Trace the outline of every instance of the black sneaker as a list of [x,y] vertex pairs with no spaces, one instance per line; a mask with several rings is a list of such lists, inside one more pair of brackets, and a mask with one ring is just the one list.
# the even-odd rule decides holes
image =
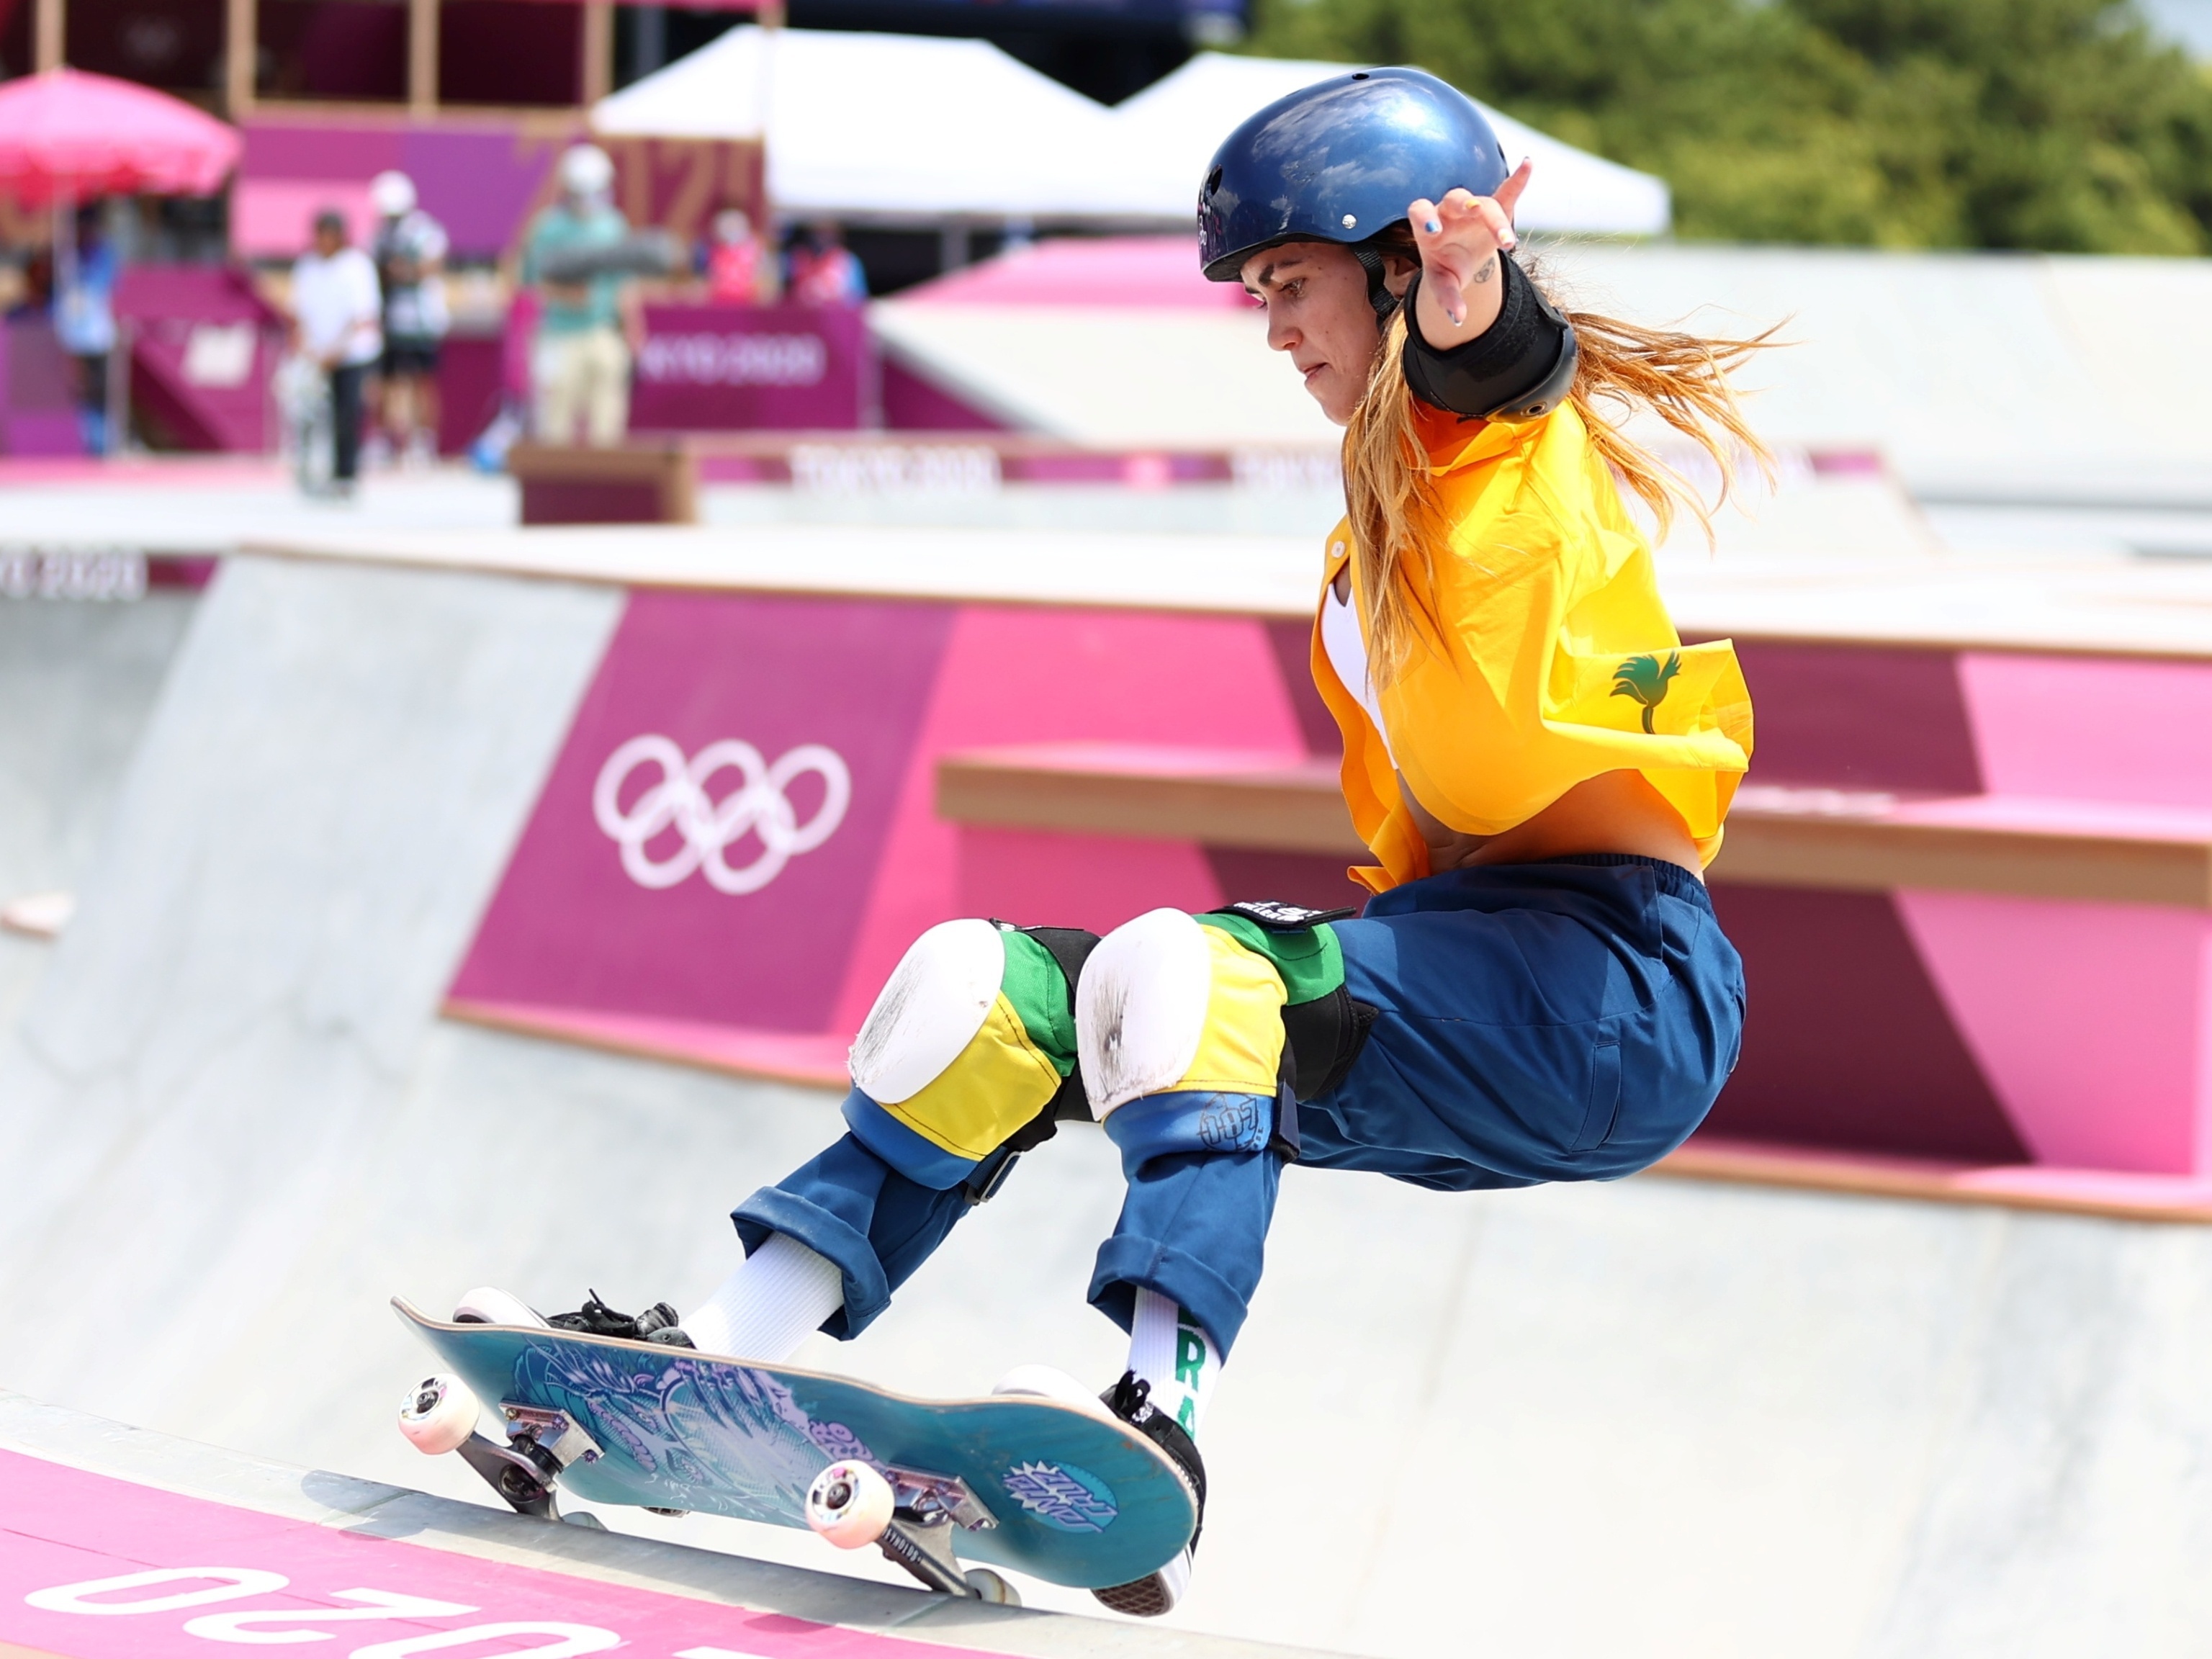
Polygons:
[[1109,1410],[1152,1440],[1179,1469],[1191,1491],[1198,1516],[1190,1540],[1176,1558],[1146,1577],[1120,1585],[1094,1589],[1093,1595],[1109,1609],[1135,1617],[1158,1617],[1171,1610],[1188,1590],[1194,1553],[1202,1530],[1207,1486],[1202,1460],[1193,1438],[1174,1419],[1149,1403],[1150,1384],[1127,1370],[1116,1383],[1100,1397]]
[[648,1341],[689,1348],[696,1346],[679,1326],[678,1314],[669,1304],[660,1301],[633,1317],[610,1309],[592,1290],[580,1310],[553,1316],[546,1322],[551,1328],[601,1336]]

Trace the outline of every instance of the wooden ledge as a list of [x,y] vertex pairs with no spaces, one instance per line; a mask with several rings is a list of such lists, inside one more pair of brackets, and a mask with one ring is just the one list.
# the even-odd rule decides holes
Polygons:
[[1176,840],[1273,851],[1320,853],[1365,862],[1370,856],[1358,841],[1340,795],[1336,763],[1291,755],[1091,744],[1013,746],[945,756],[937,768],[937,809],[940,818],[997,827]]
[[[1911,888],[2212,909],[2212,814],[2103,804],[1987,797],[1914,799],[1881,793],[1746,784],[1730,816],[1724,850],[1710,872],[1713,880],[1826,890],[1882,891]],[[937,811],[945,820],[994,827],[1197,842],[1206,845],[1312,854],[1368,862],[1340,795],[1336,763],[1291,755],[1093,744],[1000,747],[943,757],[937,768]]]
[[1806,814],[1771,795],[1747,788],[1729,816],[1723,849],[1710,872],[1713,880],[1847,890],[1934,890],[2052,899],[2146,903],[2201,909],[2212,908],[2212,836],[2162,825],[2088,827],[2063,812],[2033,810],[2008,814],[2000,810],[1948,818],[1908,802],[1856,817]]
[[2038,1165],[1976,1166],[1729,1139],[1700,1133],[1644,1173],[1648,1176],[1788,1188],[1870,1197],[1984,1206],[2135,1221],[2203,1224],[2212,1223],[2212,1178]]

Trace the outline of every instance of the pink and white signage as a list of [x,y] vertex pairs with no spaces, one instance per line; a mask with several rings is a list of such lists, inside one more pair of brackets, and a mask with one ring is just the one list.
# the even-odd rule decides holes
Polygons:
[[865,322],[855,307],[647,305],[643,311],[647,335],[636,358],[630,424],[636,431],[684,431],[756,428],[848,430],[862,424],[872,365]]
[[935,761],[956,748],[1073,738],[1144,744],[1188,742],[1304,757],[1306,743],[1285,664],[1303,673],[1304,630],[1245,618],[644,591],[634,593],[449,997],[453,1012],[493,1023],[828,1082],[842,1078],[845,1048],[900,953],[923,927],[960,914],[1107,927],[1159,902],[1207,908],[1237,883],[1194,846],[1061,838],[1057,847],[961,832],[933,811]]
[[830,1024],[846,960],[871,890],[951,613],[941,606],[641,592],[633,597],[453,992],[457,998],[587,1008],[705,1024],[811,1033]]
[[450,1651],[455,1659],[568,1659],[616,1650],[646,1659],[980,1659],[972,1650],[915,1643],[777,1614],[480,1559],[177,1495],[8,1451],[0,1456],[0,1653],[35,1654],[48,1659],[221,1659],[241,1645],[317,1644],[349,1659],[398,1659]]

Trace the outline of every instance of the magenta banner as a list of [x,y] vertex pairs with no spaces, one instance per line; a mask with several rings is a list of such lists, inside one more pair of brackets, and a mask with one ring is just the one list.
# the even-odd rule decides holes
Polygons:
[[[246,147],[231,204],[232,246],[240,255],[289,257],[304,249],[313,214],[325,205],[368,216],[367,185],[373,175],[389,167],[407,173],[419,189],[422,206],[446,228],[457,253],[494,258],[515,249],[532,212],[551,201],[553,163],[582,132],[571,115],[470,112],[415,118],[398,111],[371,112],[357,106],[347,112],[252,116],[242,124]],[[600,139],[617,167],[617,203],[633,225],[659,225],[689,244],[703,234],[716,211],[735,206],[761,219],[762,147],[750,140],[624,137]]]
[[1205,851],[1188,843],[994,835],[947,823],[935,813],[935,765],[943,755],[982,744],[1070,740],[1206,744],[1302,758],[1305,742],[1284,669],[1304,665],[1304,630],[1292,623],[1281,641],[1258,619],[1123,611],[635,591],[449,996],[449,1011],[487,1024],[744,1071],[832,1084],[843,1077],[846,1046],[900,955],[924,927],[962,914],[1106,928],[1158,903],[1203,910],[1249,872],[1215,872]]
[[829,1028],[952,616],[947,606],[641,592],[635,593],[452,994],[801,1033]]
[[873,367],[865,322],[857,308],[838,307],[649,305],[643,309],[647,337],[637,357],[630,419],[632,431],[707,431],[739,429],[851,429],[863,425]]

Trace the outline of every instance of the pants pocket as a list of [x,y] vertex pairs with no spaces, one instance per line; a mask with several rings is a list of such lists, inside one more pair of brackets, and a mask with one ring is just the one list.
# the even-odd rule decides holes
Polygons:
[[1598,1039],[1594,1048],[1589,1094],[1581,1127],[1568,1151],[1582,1153],[1602,1146],[1611,1138],[1617,1117],[1621,1086],[1621,1059],[1618,1033],[1609,1030]]

